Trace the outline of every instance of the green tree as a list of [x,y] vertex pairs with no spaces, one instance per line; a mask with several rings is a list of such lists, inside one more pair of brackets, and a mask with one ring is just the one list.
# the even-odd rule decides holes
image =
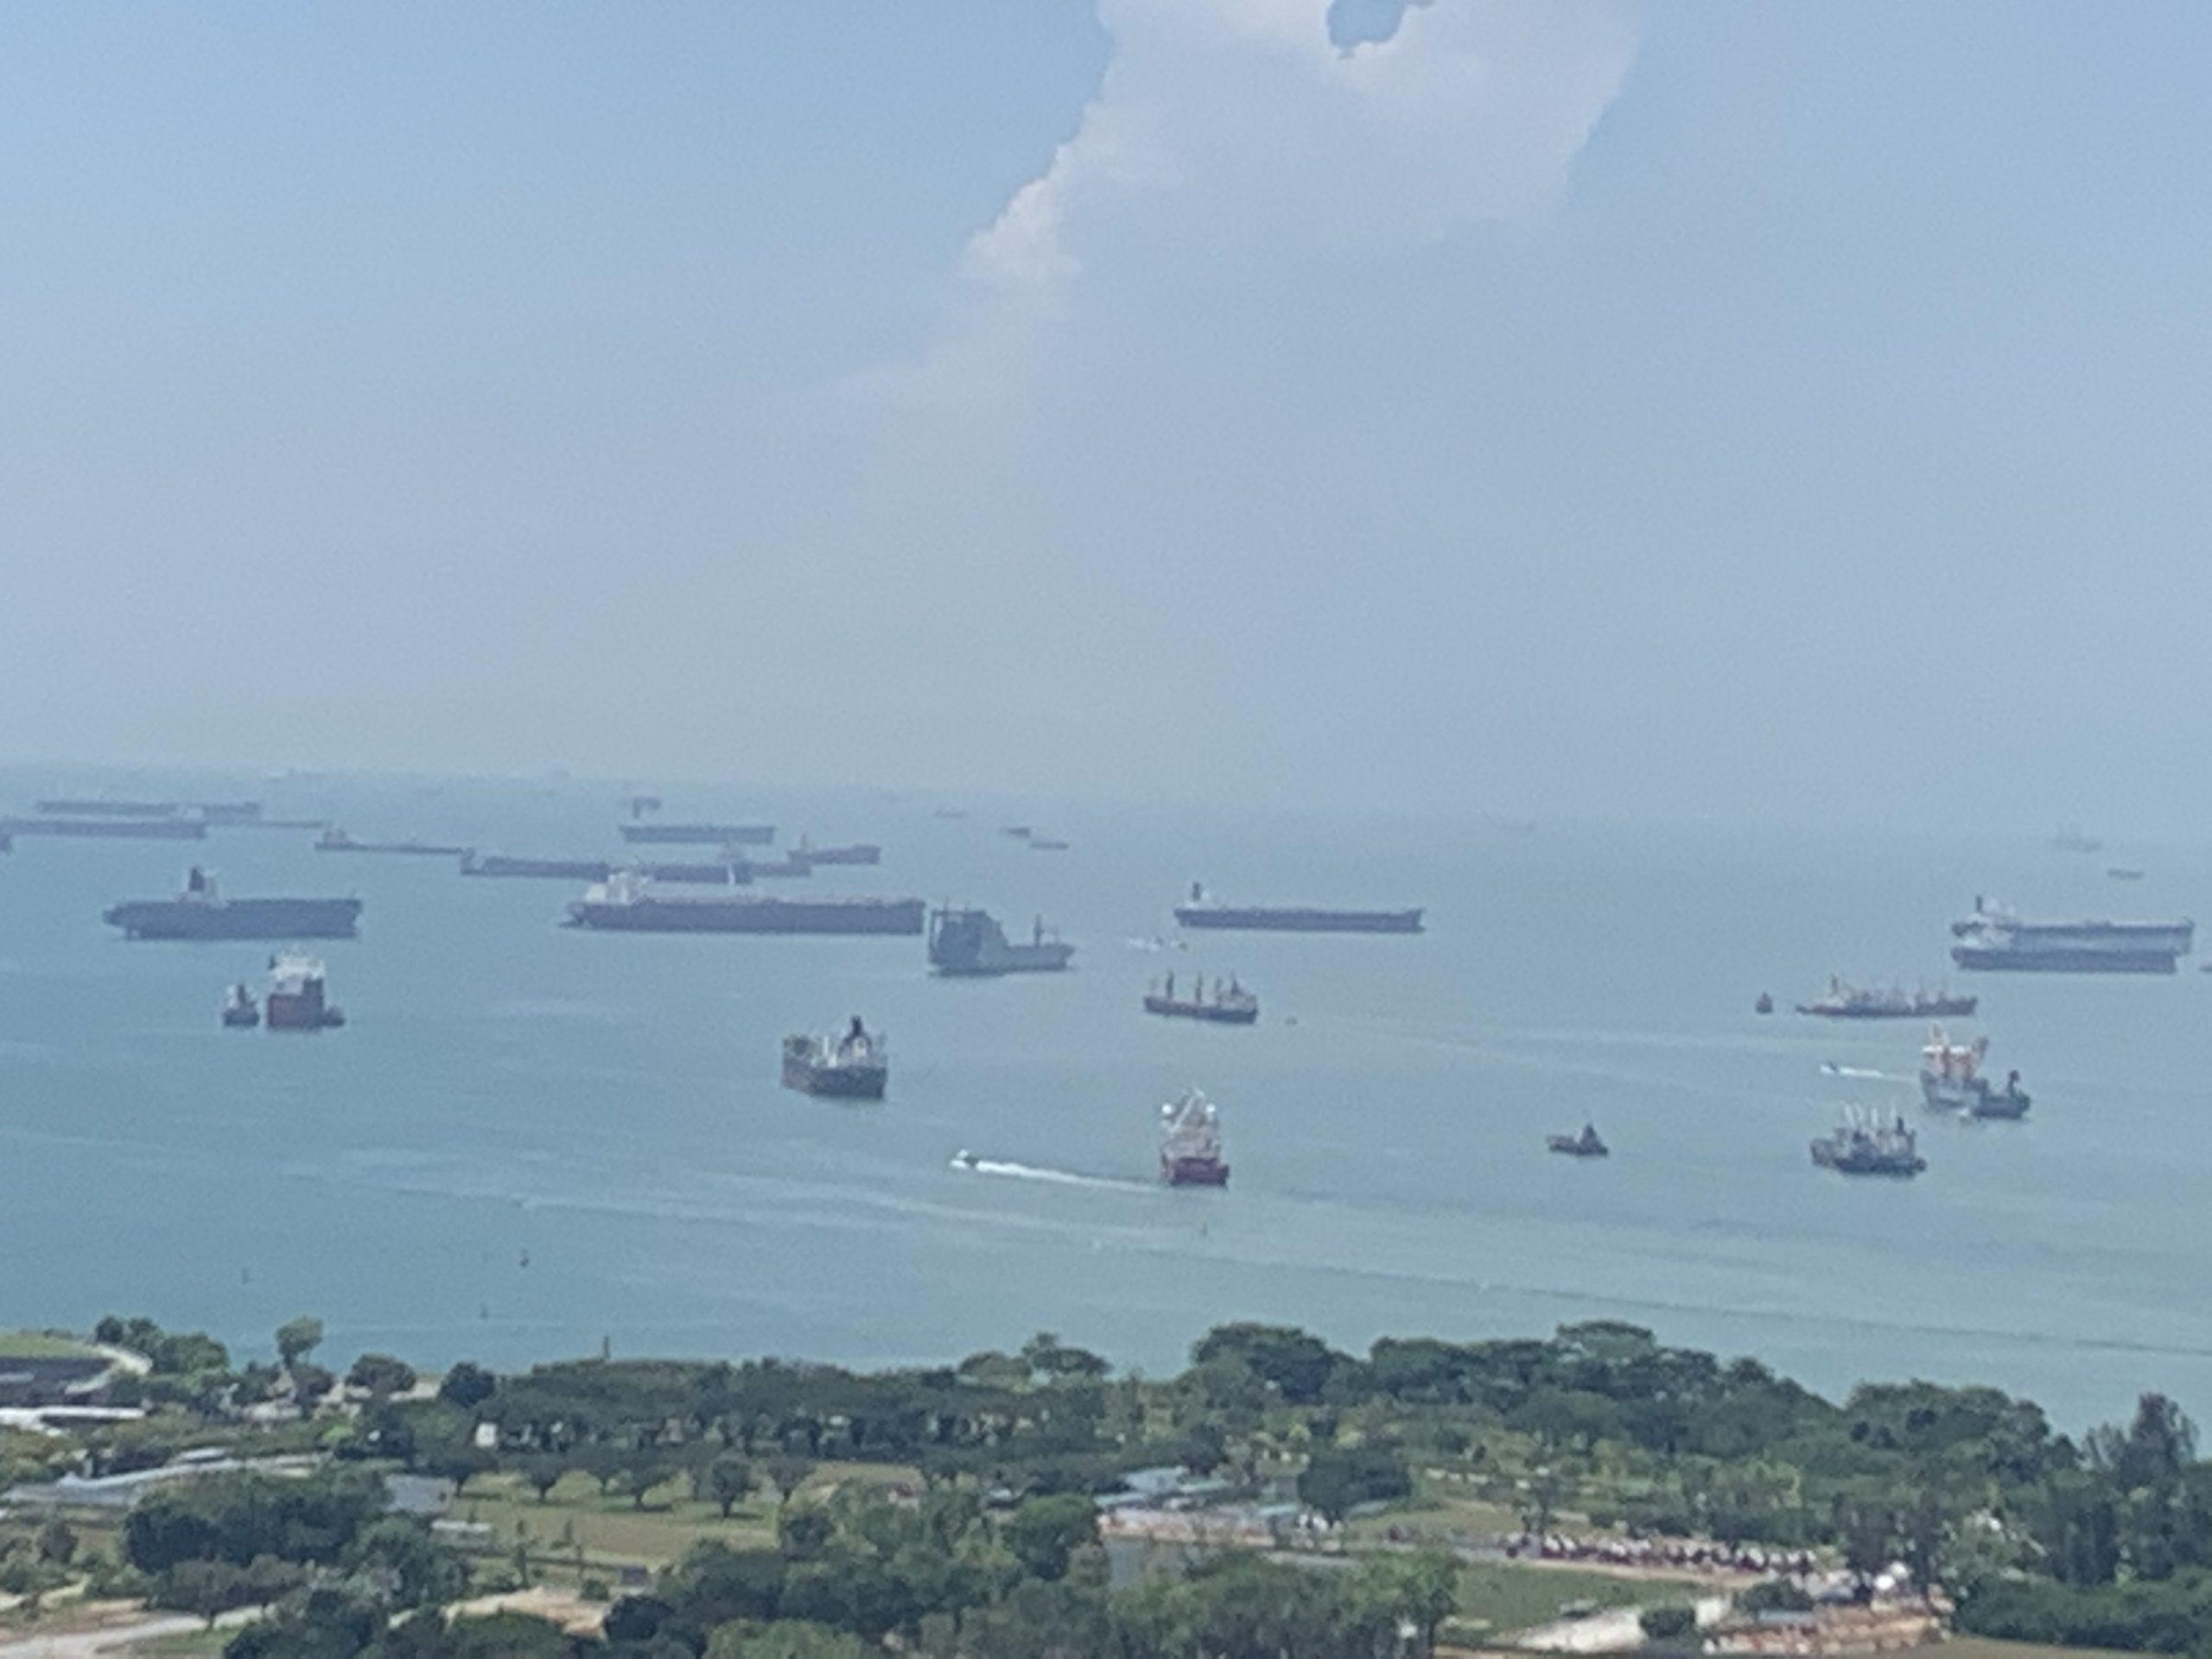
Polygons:
[[725,1521],[729,1518],[735,1506],[749,1494],[755,1482],[751,1465],[740,1455],[726,1452],[713,1458],[704,1467],[702,1482],[705,1496],[716,1505]]
[[779,1506],[787,1507],[792,1497],[805,1483],[812,1471],[812,1464],[809,1459],[794,1455],[782,1454],[769,1459],[765,1466],[769,1481],[779,1494]]
[[1357,1570],[1354,1593],[1391,1619],[1412,1624],[1416,1632],[1417,1652],[1424,1659],[1433,1652],[1441,1625],[1458,1611],[1458,1567],[1451,1556],[1437,1551],[1422,1551],[1408,1554],[1380,1556],[1363,1563]]
[[1364,1445],[1348,1448],[1331,1446],[1317,1449],[1296,1482],[1300,1500],[1333,1523],[1341,1522],[1352,1509],[1365,1503],[1395,1501],[1410,1494],[1410,1473],[1402,1457],[1386,1447]]
[[1062,1579],[1076,1550],[1098,1541],[1097,1510],[1093,1499],[1079,1492],[1031,1498],[1020,1504],[1005,1523],[1004,1538],[1009,1550],[1028,1575],[1049,1582]]
[[416,1374],[411,1366],[390,1355],[364,1353],[355,1360],[346,1378],[349,1385],[381,1397],[404,1393],[416,1386]]
[[1688,1606],[1669,1605],[1645,1608],[1638,1616],[1639,1625],[1647,1641],[1655,1643],[1679,1643],[1693,1636],[1697,1629],[1695,1611]]
[[705,1650],[706,1659],[868,1659],[869,1649],[860,1638],[846,1631],[810,1621],[792,1619],[762,1623],[734,1620],[714,1628]]
[[497,1391],[498,1382],[493,1374],[472,1362],[462,1361],[451,1367],[441,1379],[438,1395],[449,1404],[467,1411],[473,1411]]
[[281,1325],[274,1335],[282,1363],[288,1371],[293,1370],[323,1341],[324,1327],[321,1319],[302,1315]]

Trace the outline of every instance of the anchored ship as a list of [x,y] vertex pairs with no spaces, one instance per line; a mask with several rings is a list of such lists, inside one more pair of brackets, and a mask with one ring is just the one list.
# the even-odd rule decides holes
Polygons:
[[1974,913],[1951,925],[1958,941],[1950,954],[1961,969],[1992,970],[2172,974],[2179,958],[2193,950],[2194,923],[2190,919],[2120,921],[2106,919],[2029,920],[2003,906],[1992,906],[1977,898]]
[[787,934],[922,934],[926,907],[919,899],[828,898],[788,899],[741,891],[678,893],[664,892],[649,878],[619,870],[568,906],[569,925],[588,929],[637,931]]
[[1230,1169],[1223,1158],[1217,1109],[1202,1092],[1193,1087],[1179,1100],[1160,1107],[1161,1125],[1160,1160],[1161,1180],[1170,1185],[1227,1185]]
[[1188,996],[1177,997],[1174,975],[1171,973],[1149,988],[1141,1003],[1145,1012],[1160,1016],[1186,1018],[1225,1024],[1249,1025],[1255,1023],[1259,1011],[1258,998],[1231,977],[1226,983],[1217,978],[1210,999],[1203,976],[1196,976]]
[[1916,1136],[1900,1117],[1882,1121],[1853,1110],[1834,1132],[1811,1143],[1811,1159],[1815,1165],[1847,1174],[1916,1175],[1926,1168],[1926,1160],[1916,1153]]
[[278,939],[349,938],[355,936],[363,901],[353,898],[269,898],[234,899],[223,896],[213,876],[195,866],[190,871],[184,891],[174,899],[123,901],[105,911],[104,919],[134,939]]
[[1227,906],[1208,898],[1201,883],[1193,882],[1186,902],[1175,907],[1173,913],[1179,925],[1193,928],[1307,931],[1416,933],[1422,931],[1422,909],[1374,911],[1296,906]]
[[545,859],[468,852],[462,855],[459,871],[463,875],[486,877],[562,879],[593,882],[606,880],[613,868],[608,861],[584,859]]
[[1884,989],[1860,988],[1832,975],[1826,995],[1811,1002],[1795,1005],[1798,1014],[1837,1019],[1881,1019],[1943,1017],[1970,1017],[1978,1007],[1978,997],[1952,994],[1942,987],[1931,993],[1924,986],[1907,994],[1900,986]]
[[43,815],[0,819],[0,835],[82,838],[119,838],[176,840],[204,840],[207,826],[202,818],[178,815],[159,816],[99,816],[73,817]]
[[259,1007],[247,986],[243,982],[232,984],[221,1009],[221,1024],[227,1028],[252,1028],[260,1025],[261,1014]]
[[783,1085],[812,1095],[833,1097],[880,1100],[885,1094],[888,1073],[887,1044],[881,1033],[868,1032],[861,1017],[855,1015],[844,1034],[834,1039],[807,1034],[794,1034],[785,1039],[782,1054]]
[[734,879],[747,880],[756,878],[771,879],[790,879],[810,877],[813,872],[813,861],[794,854],[779,860],[759,861],[739,861],[736,868],[742,871]]
[[1047,936],[1041,917],[1033,922],[1032,940],[1025,944],[1010,944],[999,923],[984,910],[939,908],[930,915],[928,959],[939,973],[950,976],[994,976],[1014,972],[1052,971],[1066,969],[1076,947]]
[[1586,1122],[1579,1135],[1553,1135],[1547,1137],[1547,1148],[1552,1153],[1580,1158],[1608,1157],[1610,1149],[1590,1122]]
[[816,865],[875,865],[880,863],[881,849],[877,844],[863,843],[817,847],[803,834],[798,846],[792,850],[791,858]]
[[2020,1086],[2018,1071],[2011,1071],[2002,1090],[1995,1089],[1980,1070],[1987,1051],[1987,1037],[1979,1037],[1971,1044],[1951,1043],[1942,1026],[1930,1026],[1929,1040],[1922,1052],[1920,1077],[1924,1100],[1931,1109],[1962,1109],[1975,1117],[2018,1119],[2026,1113],[2031,1098]]
[[318,958],[287,951],[272,958],[270,978],[264,999],[266,1028],[270,1030],[318,1031],[342,1026],[346,1022],[342,1012],[327,1001],[325,966]]
[[341,828],[334,826],[326,829],[313,845],[318,852],[332,852],[467,857],[473,849],[462,846],[437,844],[410,839],[385,842],[358,841]]
[[774,826],[767,824],[699,822],[664,823],[632,821],[620,823],[620,830],[626,842],[642,844],[766,845],[774,839]]

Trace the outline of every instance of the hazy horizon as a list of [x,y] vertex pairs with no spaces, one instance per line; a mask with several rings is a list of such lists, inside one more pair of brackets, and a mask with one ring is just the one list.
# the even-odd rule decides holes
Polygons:
[[1531,817],[1762,820],[2191,836],[2212,821],[2198,747],[2212,480],[2196,461],[2212,391],[2212,170],[2197,76],[2212,19],[2182,4],[1777,9],[1728,0],[998,0],[953,9],[154,6],[94,3],[19,7],[0,35],[0,178],[16,232],[0,250],[0,477],[15,577],[0,622],[0,756],[19,764],[684,779]]

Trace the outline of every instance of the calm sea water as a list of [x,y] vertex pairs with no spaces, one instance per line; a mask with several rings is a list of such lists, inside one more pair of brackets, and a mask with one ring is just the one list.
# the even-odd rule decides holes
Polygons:
[[[2042,1400],[2069,1426],[2119,1414],[2148,1386],[2212,1410],[2210,981],[1980,977],[1995,1064],[2021,1068],[2037,1103],[2024,1125],[1925,1122],[1929,1173],[1913,1183],[1849,1181],[1812,1168],[1806,1147],[1849,1101],[1919,1112],[1913,1024],[1847,1028],[1751,1010],[1763,988],[1787,1006],[1827,976],[1942,977],[1948,919],[1985,891],[2034,910],[2208,913],[2212,849],[2131,847],[2087,857],[2018,841],[1286,819],[982,801],[952,822],[920,798],[727,791],[670,797],[669,816],[759,814],[820,840],[880,840],[882,867],[818,873],[814,887],[982,902],[1016,931],[1040,910],[1081,947],[1070,974],[968,983],[930,977],[919,940],[614,938],[559,929],[565,884],[461,879],[448,860],[318,855],[303,832],[219,831],[206,844],[22,842],[0,864],[0,1324],[82,1325],[111,1309],[209,1329],[250,1352],[295,1313],[323,1316],[334,1358],[366,1348],[506,1364],[580,1353],[806,1356],[857,1363],[948,1358],[1048,1328],[1149,1371],[1172,1369],[1205,1327],[1231,1317],[1296,1321],[1355,1346],[1383,1333],[1531,1334],[1567,1319],[1624,1317],[1677,1341],[1758,1357],[1831,1390],[1867,1376],[1992,1380]],[[0,802],[66,790],[262,797],[272,813],[331,815],[363,838],[410,835],[547,855],[615,851],[613,785],[105,776],[0,772]],[[363,938],[324,948],[350,1028],[312,1039],[221,1031],[215,1011],[229,981],[261,979],[265,945],[123,944],[98,918],[108,901],[170,893],[198,857],[237,892],[356,892],[367,901]],[[1236,898],[1427,905],[1431,931],[1414,938],[1221,936],[1155,954],[1174,895],[1195,875]],[[892,1035],[893,1095],[880,1107],[814,1103],[776,1086],[779,1039],[861,1014]],[[1150,1180],[1157,1103],[1195,1082],[1221,1102],[1235,1181],[1226,1192],[1162,1191]],[[1200,1028],[1144,1019],[1135,1004],[1150,975],[1237,972],[1264,1000],[1256,1030]],[[1596,1164],[1547,1156],[1541,1139],[1591,1118],[1615,1147]],[[1014,817],[1072,840],[1066,855],[1033,854],[996,831]],[[2141,884],[2108,883],[2110,857],[2148,867]],[[979,1174],[951,1166],[962,1147],[1007,1169]]]

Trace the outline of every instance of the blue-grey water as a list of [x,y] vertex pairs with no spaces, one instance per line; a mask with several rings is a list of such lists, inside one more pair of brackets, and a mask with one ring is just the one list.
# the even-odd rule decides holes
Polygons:
[[[820,840],[880,840],[880,868],[820,871],[813,887],[983,902],[1016,931],[1040,910],[1080,946],[1070,974],[952,982],[926,974],[920,940],[614,937],[559,929],[564,883],[461,879],[450,860],[317,854],[306,832],[217,830],[207,843],[22,841],[0,863],[0,1324],[82,1326],[108,1310],[209,1329],[250,1353],[292,1314],[323,1316],[331,1350],[511,1363],[579,1353],[806,1356],[857,1363],[948,1358],[1048,1328],[1147,1371],[1171,1369],[1209,1324],[1236,1317],[1296,1321],[1354,1346],[1384,1333],[1521,1334],[1578,1318],[1624,1317],[1675,1340],[1759,1357],[1832,1391],[1866,1376],[1990,1380],[2041,1399],[2069,1426],[2119,1414],[2148,1386],[2212,1409],[2210,980],[1978,977],[1995,1065],[2022,1069],[2037,1104],[2024,1125],[1924,1121],[1928,1173],[1914,1182],[1851,1181],[1812,1168],[1806,1147],[1848,1102],[1918,1109],[1915,1024],[1839,1027],[1787,1013],[1828,975],[1942,978],[1948,919],[1985,891],[2037,911],[2201,912],[2212,891],[2212,848],[2131,847],[2082,856],[2018,838],[1407,822],[982,801],[948,821],[922,796],[667,791],[669,816],[759,814]],[[331,815],[363,838],[410,835],[546,855],[614,852],[614,785],[143,777],[17,768],[0,772],[0,804],[66,790],[261,797],[273,814]],[[223,987],[262,977],[267,945],[124,944],[98,918],[113,899],[168,893],[196,858],[238,893],[355,892],[367,901],[362,938],[322,947],[349,1028],[312,1039],[219,1028]],[[1198,874],[1234,897],[1428,906],[1421,938],[1191,937],[1187,951],[1153,951],[1175,894]],[[895,1078],[880,1107],[812,1102],[777,1086],[779,1039],[861,1013],[891,1033]],[[1157,1103],[1195,1082],[1221,1102],[1235,1181],[1227,1192],[1163,1191],[1151,1180]],[[1248,1032],[1149,1020],[1135,1006],[1149,976],[1236,971],[1263,999],[1262,1024]],[[1615,1147],[1602,1163],[1548,1157],[1541,1140],[1591,1118]],[[1071,852],[1039,855],[996,833],[1012,817],[1071,839]],[[2146,866],[2142,883],[2108,882],[2113,859]],[[1002,1169],[952,1167],[963,1147]]]

